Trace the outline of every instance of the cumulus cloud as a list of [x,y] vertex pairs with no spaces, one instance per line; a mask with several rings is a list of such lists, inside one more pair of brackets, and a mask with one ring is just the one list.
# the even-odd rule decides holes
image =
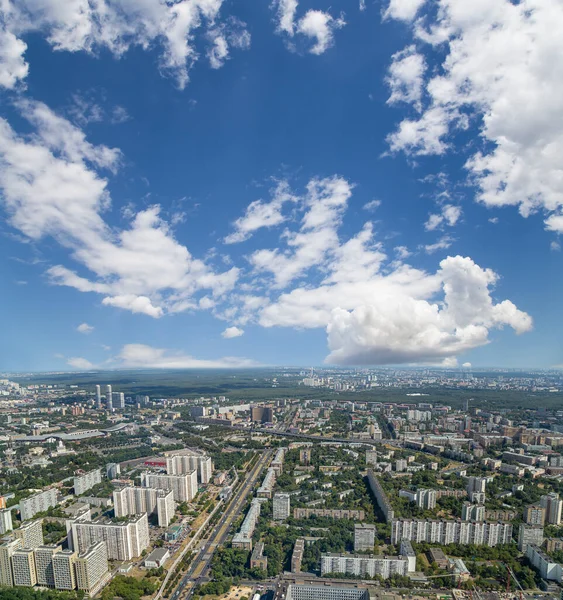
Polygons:
[[170,369],[215,368],[239,368],[256,366],[255,362],[246,358],[226,357],[214,360],[210,360],[198,359],[180,352],[175,352],[142,344],[126,344],[121,350],[118,356],[120,366],[127,368],[143,369],[147,368]]
[[79,357],[68,358],[67,363],[68,365],[77,370],[87,370],[96,369],[95,365],[85,358]]
[[436,276],[440,279],[442,297],[440,302],[399,294],[391,296],[378,295],[372,298],[370,304],[361,305],[352,310],[337,308],[333,309],[327,329],[330,354],[326,359],[328,363],[347,364],[381,364],[429,362],[451,358],[472,349],[488,343],[489,329],[509,325],[518,333],[528,331],[532,325],[531,318],[507,300],[495,305],[490,295],[490,287],[497,281],[497,276],[490,270],[481,268],[470,259],[457,256],[444,259]]
[[451,227],[455,226],[461,217],[462,211],[461,207],[453,205],[447,204],[441,207],[441,213],[430,215],[428,220],[425,224],[425,229],[428,231],[432,231],[439,228],[443,225],[447,225]]
[[299,232],[285,232],[284,237],[288,249],[282,253],[279,248],[258,250],[251,255],[250,260],[256,271],[268,273],[274,278],[277,287],[283,287],[315,265],[323,264],[331,251],[339,246],[337,230],[340,225],[352,191],[352,185],[342,177],[334,177],[311,180],[307,185],[307,191],[302,201],[304,211]]
[[[490,207],[514,205],[524,217],[538,211],[546,212],[546,229],[563,232],[563,180],[561,173],[560,157],[563,151],[563,45],[563,39],[558,33],[563,25],[563,6],[559,0],[496,0],[492,2],[488,0],[437,0],[423,18],[412,22],[413,39],[419,53],[424,53],[426,62],[439,62],[436,69],[425,74],[422,89],[422,111],[419,117],[406,117],[389,137],[390,149],[413,155],[443,154],[449,151],[459,130],[468,131],[473,138],[464,150],[468,153],[465,165],[470,180],[478,188],[477,200]],[[389,5],[386,16],[409,21],[413,19],[422,3],[396,0]],[[414,92],[409,102],[418,109],[419,98]],[[414,46],[410,43],[405,52]]]
[[[221,11],[223,0],[180,0],[171,3],[164,0],[155,0],[151,2],[123,2],[116,0],[98,0],[92,3],[81,0],[67,0],[62,4],[57,0],[42,0],[39,7],[36,0],[6,0],[1,4],[2,22],[7,30],[0,37],[0,56],[3,60],[0,72],[0,84],[12,88],[18,79],[23,79],[27,74],[27,66],[22,58],[26,48],[21,38],[28,34],[38,32],[44,36],[53,49],[61,51],[94,53],[104,48],[118,58],[135,46],[145,49],[159,47],[159,67],[162,72],[175,78],[181,89],[188,83],[190,67],[198,60],[199,53],[195,45],[195,32],[210,33],[225,28],[227,33],[222,36],[226,45],[235,48],[247,47],[241,41],[240,30],[244,31],[247,42],[249,37],[244,24],[238,21],[235,35],[230,33],[232,22],[230,18],[222,18]],[[214,61],[211,66],[218,67],[227,58],[228,48]],[[211,38],[216,47],[217,34]]]
[[76,329],[79,333],[86,334],[87,334],[91,333],[94,329],[94,327],[86,323],[81,323]]
[[234,326],[225,329],[221,334],[223,338],[228,339],[239,337],[243,335],[244,334],[244,330],[238,327]]
[[176,240],[168,224],[160,215],[160,207],[155,205],[133,214],[129,227],[121,230],[109,227],[102,216],[112,202],[107,189],[108,181],[102,173],[116,171],[121,164],[121,153],[116,149],[91,144],[81,130],[53,112],[44,104],[27,100],[17,105],[36,131],[32,137],[19,134],[4,120],[0,118],[0,191],[12,226],[34,241],[50,235],[71,252],[73,259],[86,267],[90,276],[79,275],[63,265],[55,265],[47,271],[52,283],[73,287],[79,291],[103,294],[102,304],[158,317],[167,312],[177,312],[198,307],[192,298],[204,290],[218,298],[233,288],[240,271],[234,267],[224,272],[217,272],[202,260],[194,258],[186,247]]
[[[324,11],[310,9],[298,20],[297,13],[298,4],[297,0],[274,0],[272,7],[276,10],[277,32],[292,40],[298,33],[315,42],[307,48],[309,53],[317,55],[322,54],[334,44],[334,32],[346,25],[343,14],[336,18]],[[295,48],[291,44],[289,48]]]
[[246,24],[237,19],[231,18],[226,22],[211,30],[208,35],[211,45],[207,52],[207,56],[212,68],[217,69],[221,68],[230,57],[230,49],[234,48],[247,50],[250,47],[251,39],[250,33],[246,30]]
[[387,8],[384,14],[384,18],[390,18],[408,22],[413,20],[423,5],[425,4],[426,0],[390,0]]
[[392,62],[389,68],[386,80],[392,94],[388,98],[388,104],[396,104],[400,102],[405,102],[413,105],[419,109],[422,107],[421,103],[426,65],[424,57],[416,51],[416,47],[412,45],[403,50],[394,54],[392,58]]
[[286,180],[281,180],[272,191],[272,198],[270,202],[264,202],[262,199],[251,202],[247,208],[244,215],[234,222],[234,231],[223,240],[227,244],[232,244],[242,242],[250,238],[257,230],[276,226],[284,222],[287,218],[283,213],[284,206],[288,203],[296,203],[299,199],[297,196],[293,195]]

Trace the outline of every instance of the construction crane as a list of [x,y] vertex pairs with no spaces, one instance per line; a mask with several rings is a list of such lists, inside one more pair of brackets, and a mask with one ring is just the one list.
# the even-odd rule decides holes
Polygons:
[[505,563],[502,563],[505,568],[506,568],[507,572],[507,588],[506,590],[508,594],[510,590],[510,587],[511,577],[513,578],[517,585],[520,591],[520,600],[523,600],[524,590],[521,585],[511,568]]

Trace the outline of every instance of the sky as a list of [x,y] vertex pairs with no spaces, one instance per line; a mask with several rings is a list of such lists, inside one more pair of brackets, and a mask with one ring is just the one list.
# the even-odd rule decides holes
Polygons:
[[3,0],[0,9],[0,371],[236,367],[268,365],[405,365],[551,367],[563,364],[561,252],[563,204],[563,2],[554,0],[276,0],[270,3],[249,0]]

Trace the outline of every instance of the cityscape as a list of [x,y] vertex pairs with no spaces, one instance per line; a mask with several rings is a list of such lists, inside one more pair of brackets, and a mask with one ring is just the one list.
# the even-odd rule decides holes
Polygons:
[[[262,398],[247,402],[225,396],[195,395],[186,390],[174,398],[132,393],[109,373],[99,383],[73,384],[74,375],[35,374],[2,379],[0,410],[0,590],[51,590],[65,600],[85,597],[188,600],[200,598],[344,599],[401,597],[404,593],[422,598],[451,595],[455,598],[560,598],[563,575],[563,414],[559,398],[557,373],[485,373],[473,382],[483,384],[481,400],[460,397],[464,392],[451,384],[463,378],[432,371],[339,371],[282,369],[248,373],[253,385],[245,394]],[[510,400],[525,385],[537,402]],[[401,389],[400,401],[384,397]],[[499,389],[500,384],[506,397],[496,406]],[[438,399],[446,385],[450,400]]]
[[563,600],[563,0],[0,0],[0,600]]

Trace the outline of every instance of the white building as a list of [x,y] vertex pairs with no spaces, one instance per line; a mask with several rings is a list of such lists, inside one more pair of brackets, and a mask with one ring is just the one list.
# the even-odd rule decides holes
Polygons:
[[11,587],[14,585],[13,571],[12,566],[12,559],[13,553],[22,547],[22,541],[19,539],[15,539],[11,540],[8,540],[1,544],[0,545],[0,585]]
[[73,548],[83,553],[87,551],[91,546],[103,541],[107,547],[107,559],[125,561],[138,557],[149,545],[149,531],[147,513],[132,518],[128,522],[114,523],[101,521],[95,522],[73,522],[71,528],[71,534],[73,538]]
[[54,556],[61,551],[61,546],[51,545],[49,546],[40,546],[34,549],[34,555],[36,573],[37,584],[41,586],[53,588],[55,587],[55,582],[53,564]]
[[537,546],[529,544],[526,550],[526,555],[530,562],[539,572],[542,578],[548,580],[552,580],[560,583],[563,575],[563,567],[548,556]]
[[197,472],[194,470],[183,475],[170,475],[151,473],[146,472],[142,473],[141,478],[142,484],[146,487],[172,491],[176,502],[190,502],[194,498],[198,491],[197,476]]
[[378,575],[386,579],[396,574],[406,576],[408,572],[409,563],[406,558],[398,557],[339,554],[325,554],[321,556],[321,572],[322,576],[333,573],[353,575],[360,577],[370,576],[371,577]]
[[13,586],[33,587],[37,584],[36,571],[35,565],[34,550],[30,548],[21,548],[14,551],[11,558],[12,562],[13,576]]
[[359,523],[354,524],[354,552],[361,552],[368,551],[373,552],[375,541],[376,528],[375,525]]
[[75,564],[77,557],[77,553],[71,550],[62,550],[53,556],[53,571],[55,584],[55,588],[59,590],[72,590],[76,588]]
[[20,527],[13,532],[14,538],[22,540],[22,548],[36,548],[44,544],[42,525],[41,519],[24,523]]
[[96,408],[100,411],[102,407],[101,394],[101,389],[100,385],[96,385],[95,387],[96,401]]
[[512,524],[503,522],[476,522],[456,520],[429,520],[407,519],[396,519],[391,522],[391,544],[399,544],[403,539],[413,542],[427,542],[445,545],[453,543],[463,544],[484,545],[493,547],[499,544],[509,544],[512,540]]
[[485,521],[485,506],[483,505],[473,504],[469,502],[464,502],[462,508],[462,521]]
[[213,468],[212,460],[209,456],[194,454],[188,454],[174,455],[166,458],[166,470],[168,475],[181,475],[188,474],[195,470],[197,471],[197,477],[200,484],[208,484],[212,478]]
[[528,545],[532,545],[540,547],[543,543],[544,539],[544,528],[540,525],[534,525],[520,524],[518,536],[518,549],[522,552],[526,553]]
[[9,509],[0,510],[0,536],[10,531],[12,531],[13,527],[12,516],[12,511]]
[[273,519],[281,521],[289,518],[290,514],[290,495],[285,493],[275,493],[273,499]]
[[38,513],[47,511],[49,508],[57,505],[57,491],[54,487],[35,494],[27,498],[20,500],[19,505],[20,505],[21,517],[22,521],[33,518]]
[[80,495],[84,494],[87,490],[101,483],[101,469],[96,469],[82,475],[74,477],[73,486],[75,495]]

